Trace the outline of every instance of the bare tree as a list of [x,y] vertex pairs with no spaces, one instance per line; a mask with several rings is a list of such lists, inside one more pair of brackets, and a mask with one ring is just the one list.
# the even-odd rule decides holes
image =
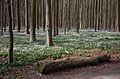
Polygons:
[[29,13],[28,8],[28,0],[25,0],[25,24],[26,30],[26,34],[29,34],[29,16],[28,11]]
[[120,0],[118,0],[118,30],[120,33]]
[[[2,27],[3,29],[2,24],[2,18],[0,18],[0,35],[3,35],[3,30]],[[0,17],[2,17],[2,3],[0,3]],[[0,1],[1,1],[2,0],[0,0]]]
[[12,19],[11,6],[11,0],[7,0],[8,4],[8,8],[9,18],[9,27],[10,39],[10,44],[8,57],[8,61],[9,63],[13,63],[13,36],[12,23]]
[[51,19],[52,15],[51,17],[51,0],[46,0],[46,45],[48,46],[52,46],[53,45],[52,36],[52,26],[51,21],[52,23]]
[[32,5],[33,3],[32,8],[32,23],[30,27],[30,42],[35,42],[36,40],[36,34],[35,30],[36,26],[36,0],[32,0]]
[[20,17],[20,4],[19,6],[20,2],[21,1],[17,0],[17,14],[18,26],[18,31],[19,33],[21,28]]

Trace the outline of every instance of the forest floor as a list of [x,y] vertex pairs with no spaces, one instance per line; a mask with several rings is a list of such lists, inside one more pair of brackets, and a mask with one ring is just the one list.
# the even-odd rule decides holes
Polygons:
[[95,66],[90,66],[79,68],[69,69],[57,72],[52,73],[45,75],[43,75],[39,73],[34,70],[33,66],[30,65],[26,66],[19,67],[15,68],[8,72],[7,72],[6,76],[4,76],[0,75],[0,78],[3,79],[120,79],[120,62],[113,62],[109,63],[106,63]]
[[47,75],[43,75],[39,74],[39,72],[33,69],[32,68],[31,64],[43,60],[54,60],[72,56],[89,57],[94,56],[100,54],[107,54],[111,56],[111,60],[113,61],[120,60],[120,33],[114,32],[85,32],[87,31],[80,32],[80,34],[74,33],[76,32],[71,31],[66,35],[65,35],[62,33],[56,37],[53,37],[54,46],[52,47],[46,47],[45,44],[45,33],[40,31],[39,30],[36,36],[37,36],[37,42],[35,43],[30,43],[29,40],[29,36],[26,36],[24,32],[17,33],[19,32],[14,31],[14,64],[12,65],[7,64],[7,60],[8,52],[7,52],[9,45],[9,35],[7,31],[6,33],[5,31],[4,36],[0,37],[0,78],[5,79],[19,79],[23,78],[28,79],[28,78],[33,79],[76,79],[112,79],[114,76],[114,79],[120,79],[118,75],[120,74],[120,63],[112,63],[100,65],[92,67],[88,67],[77,69],[70,70],[66,70],[62,72],[59,72]]

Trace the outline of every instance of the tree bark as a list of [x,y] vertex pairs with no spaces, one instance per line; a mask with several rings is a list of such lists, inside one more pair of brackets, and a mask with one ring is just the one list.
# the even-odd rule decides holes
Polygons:
[[25,25],[26,29],[24,30],[26,30],[26,34],[30,34],[29,29],[29,15],[28,11],[29,13],[28,8],[28,0],[25,0]]
[[11,1],[9,0],[7,0],[8,4],[8,8],[9,18],[9,27],[10,39],[10,44],[8,57],[8,63],[13,63],[13,36],[12,23],[12,19],[11,6]]
[[35,42],[36,40],[36,31],[35,33],[36,25],[36,0],[33,0],[32,5],[33,3],[32,8],[32,25],[30,27],[30,42]]
[[56,25],[56,35],[58,35],[58,32],[59,28],[58,30],[59,26],[59,0],[56,0],[56,6],[57,4],[56,9],[57,7],[56,16],[56,22],[57,20]]
[[45,16],[46,12],[45,7],[46,9],[45,4],[45,0],[43,0],[43,31],[45,31],[46,18],[46,14]]
[[19,33],[21,29],[20,16],[20,7],[19,2],[21,1],[17,0],[17,14],[18,26],[18,31]]
[[51,0],[46,0],[46,45],[48,46],[52,46],[53,45],[52,36],[52,26],[51,21],[52,23],[51,19],[52,15],[51,17]]
[[0,4],[0,18],[1,16],[0,21],[0,36],[4,35],[3,34],[3,30],[2,23],[2,16],[3,18],[2,12],[3,6],[1,2]]
[[74,57],[68,58],[70,57],[58,60],[44,61],[39,62],[35,64],[35,68],[41,73],[43,74],[47,74],[53,72],[62,70],[70,68],[81,67],[85,66],[96,65],[100,63],[106,62],[110,62],[110,56],[104,55],[98,55],[100,56],[90,57]]
[[[12,20],[13,30],[15,30],[15,4],[14,0],[12,0],[12,7],[11,5],[12,9]],[[7,15],[6,18],[7,20]]]
[[40,16],[40,2],[41,1],[37,0],[37,6],[35,7],[37,7],[36,11],[37,9],[36,15],[37,13],[36,18],[37,21],[36,22],[36,27],[38,30],[40,26],[40,22],[39,21],[41,17]]
[[120,0],[118,0],[118,30],[120,33]]

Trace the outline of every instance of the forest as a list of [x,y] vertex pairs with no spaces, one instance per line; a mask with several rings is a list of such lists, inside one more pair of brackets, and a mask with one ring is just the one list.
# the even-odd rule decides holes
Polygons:
[[120,69],[120,0],[0,0],[0,79],[29,79],[27,78],[34,79],[102,79],[120,79]]

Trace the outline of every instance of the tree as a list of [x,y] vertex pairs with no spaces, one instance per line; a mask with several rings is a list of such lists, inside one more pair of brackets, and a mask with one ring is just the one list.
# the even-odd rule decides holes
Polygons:
[[36,0],[32,0],[32,23],[30,27],[30,42],[35,42],[36,40],[36,35],[35,31],[36,25]]
[[37,19],[36,24],[36,28],[39,29],[40,25],[40,21],[39,21],[41,17],[40,16],[40,0],[37,0],[37,6],[36,11],[37,9],[36,14],[36,21]]
[[0,29],[1,27],[0,35],[3,35],[3,28],[5,24],[4,23],[4,7],[5,9],[4,5],[4,0],[1,0],[3,3],[2,2],[0,8],[1,6],[1,25]]
[[28,15],[29,17],[28,10],[28,0],[25,0],[25,24],[26,30],[26,34],[29,34],[29,20]]
[[12,0],[12,7],[11,5],[12,9],[12,20],[13,30],[15,30],[15,19],[16,21],[15,17],[16,19],[15,14],[15,2],[16,1]]
[[13,63],[13,36],[12,23],[12,19],[11,6],[11,0],[7,0],[8,4],[8,8],[9,18],[9,27],[10,39],[10,44],[8,57],[8,61],[9,63]]
[[52,26],[51,21],[52,23],[51,19],[52,15],[51,17],[51,0],[46,0],[46,26],[45,24],[46,28],[46,45],[48,46],[52,46],[53,45],[52,36]]
[[42,20],[43,20],[42,24],[43,22],[43,31],[45,31],[46,18],[45,13],[46,15],[45,7],[46,9],[45,4],[45,0],[41,1],[43,2],[43,16],[42,14],[43,18]]
[[[3,29],[2,24],[2,18],[0,18],[0,35],[3,35],[3,30],[2,27]],[[0,17],[2,17],[2,3],[0,3]]]
[[118,30],[120,33],[120,0],[118,0]]
[[64,18],[64,34],[66,34],[67,28],[67,16],[68,18],[67,13],[67,0],[63,1],[64,3],[64,11],[63,9],[64,16],[63,14]]
[[76,25],[77,33],[79,33],[80,26],[79,21],[80,23],[80,18],[79,5],[79,0],[77,0],[76,3],[76,11],[77,9],[76,14],[76,23],[77,21]]
[[71,25],[70,21],[71,23],[71,0],[68,0],[68,2],[69,6],[68,4],[69,9],[68,12],[69,10],[68,14],[68,18],[69,22],[68,20],[69,24],[68,22],[68,27],[67,31],[69,31],[71,27],[70,23]]
[[21,1],[17,0],[17,14],[18,26],[18,31],[19,33],[21,28],[20,17],[20,4],[19,6],[20,2]]
[[54,7],[54,36],[58,35],[58,31],[59,27],[58,29],[59,25],[59,0],[54,0],[54,5],[53,3]]

